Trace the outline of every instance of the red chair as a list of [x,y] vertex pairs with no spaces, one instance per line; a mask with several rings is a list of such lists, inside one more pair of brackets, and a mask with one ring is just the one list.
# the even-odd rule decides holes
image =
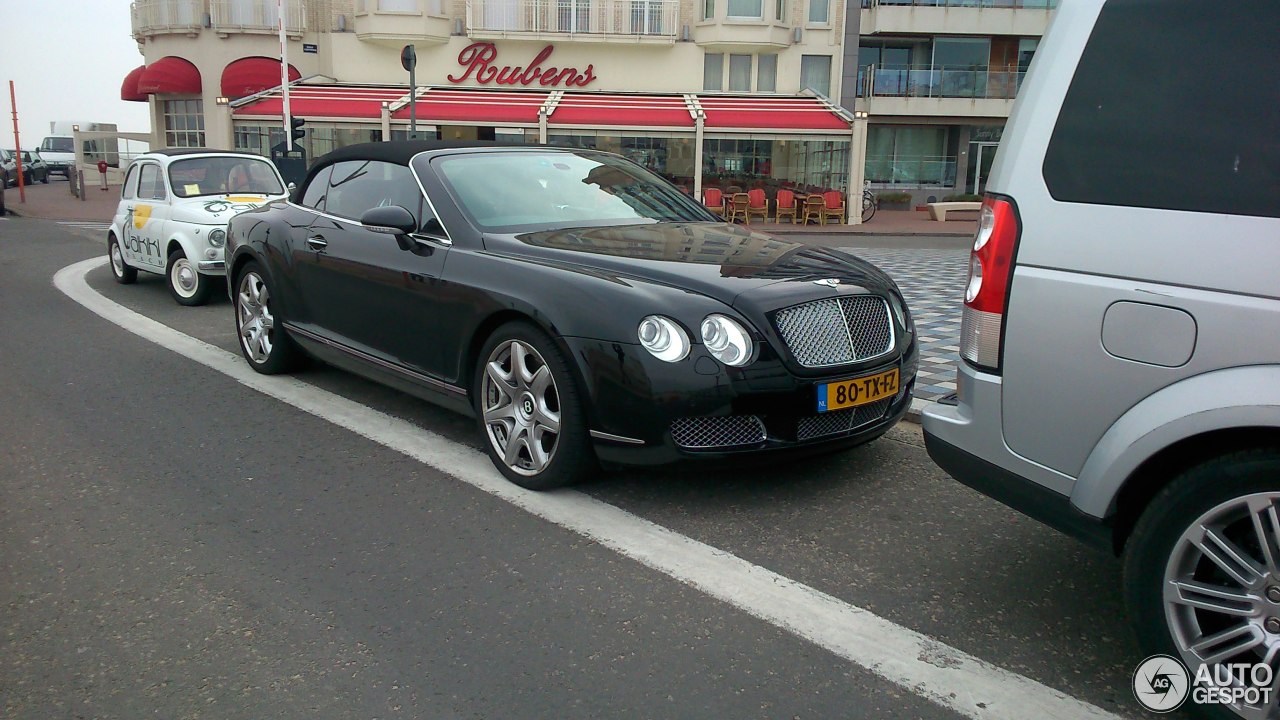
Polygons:
[[781,189],[777,192],[776,201],[776,213],[775,222],[781,223],[783,216],[788,216],[794,225],[797,220],[797,214],[796,199],[793,191],[785,189]]
[[843,194],[838,191],[831,190],[823,193],[822,224],[826,224],[829,217],[834,217],[837,223],[843,223],[845,208]]
[[704,190],[704,205],[712,212],[723,218],[725,213],[724,197],[722,191],[718,188],[708,188]]
[[748,200],[745,221],[749,225],[751,217],[756,216],[767,222],[768,218],[768,201],[764,189],[753,189],[747,192]]

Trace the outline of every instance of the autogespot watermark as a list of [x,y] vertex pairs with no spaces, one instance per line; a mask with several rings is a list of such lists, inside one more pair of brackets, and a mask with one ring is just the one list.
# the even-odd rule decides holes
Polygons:
[[1165,713],[1178,709],[1188,700],[1197,705],[1239,705],[1266,706],[1270,704],[1274,672],[1267,663],[1224,663],[1211,666],[1200,664],[1193,676],[1179,659],[1166,655],[1155,655],[1144,660],[1135,670],[1132,681],[1135,697],[1144,708],[1157,713]]

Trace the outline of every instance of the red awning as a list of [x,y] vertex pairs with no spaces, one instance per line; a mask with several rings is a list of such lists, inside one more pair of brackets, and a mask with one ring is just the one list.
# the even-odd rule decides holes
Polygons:
[[732,97],[699,95],[698,100],[705,113],[705,127],[709,129],[760,130],[820,130],[848,132],[852,124],[833,107],[816,97]]
[[[281,66],[279,60],[265,57],[246,57],[234,61],[226,66],[222,73],[220,85],[221,95],[232,99],[246,96],[279,86],[281,81]],[[300,79],[301,75],[297,69],[291,65],[288,69],[289,82]]]
[[695,127],[694,118],[683,96],[673,95],[622,95],[618,94],[566,93],[552,111],[548,119],[550,125],[561,125],[654,128],[666,127],[686,129]]
[[168,56],[146,66],[137,84],[138,92],[146,94],[199,94],[202,90],[201,76],[197,67],[187,60],[174,56]]
[[[295,86],[290,88],[290,111],[293,116],[307,118],[341,118],[377,120],[381,118],[381,106],[383,102],[392,103],[407,96],[408,88],[379,88],[332,86]],[[278,119],[283,118],[283,101],[278,89],[270,94],[233,110],[234,118],[256,117]]]
[[[539,110],[548,98],[550,92],[510,92],[479,90],[461,90],[433,88],[421,94],[416,100],[417,121],[429,124],[447,124],[452,123],[506,125],[537,125]],[[393,113],[392,118],[398,120],[409,120],[411,108],[406,104]]]
[[145,64],[140,66],[129,72],[124,79],[121,88],[121,99],[125,101],[144,102],[148,101],[148,95],[140,91],[138,86],[142,75],[146,68]]

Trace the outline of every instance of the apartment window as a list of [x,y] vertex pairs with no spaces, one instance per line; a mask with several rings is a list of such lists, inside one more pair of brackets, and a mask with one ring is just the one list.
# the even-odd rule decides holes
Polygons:
[[724,55],[719,53],[708,53],[704,55],[704,85],[703,90],[707,92],[717,92],[723,90]]
[[777,67],[777,54],[760,54],[757,60],[757,92],[776,92]]
[[829,23],[829,0],[809,0],[808,24],[814,24],[824,25]]
[[202,100],[195,99],[185,100],[165,100],[162,105],[163,123],[165,130],[165,143],[167,147],[205,147],[205,132]]
[[378,4],[377,6],[379,11],[403,12],[418,12],[418,0],[377,0]]
[[775,17],[780,22],[785,22],[786,18],[785,16],[786,8],[786,0],[776,0],[775,11]]
[[763,0],[728,0],[728,16],[731,18],[745,18],[762,19],[763,15]]
[[934,43],[933,62],[934,68],[940,70],[985,70],[989,67],[991,55],[991,40],[987,38],[936,38]]
[[704,0],[702,8],[702,19],[707,21],[715,17],[715,0]]
[[801,66],[801,89],[810,89],[825,96],[830,96],[831,64],[832,56],[818,55],[803,55]]
[[730,58],[728,89],[733,92],[751,92],[752,55],[746,55],[732,54]]

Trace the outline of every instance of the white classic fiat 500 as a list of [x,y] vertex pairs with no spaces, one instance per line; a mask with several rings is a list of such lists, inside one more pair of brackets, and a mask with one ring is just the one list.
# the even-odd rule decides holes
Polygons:
[[165,275],[171,295],[180,304],[192,306],[207,303],[213,291],[225,281],[223,256],[227,223],[234,215],[286,196],[285,184],[275,166],[258,155],[201,149],[169,149],[145,153],[130,163],[120,201],[109,231],[108,252],[113,275],[122,285],[136,281],[138,269]]

